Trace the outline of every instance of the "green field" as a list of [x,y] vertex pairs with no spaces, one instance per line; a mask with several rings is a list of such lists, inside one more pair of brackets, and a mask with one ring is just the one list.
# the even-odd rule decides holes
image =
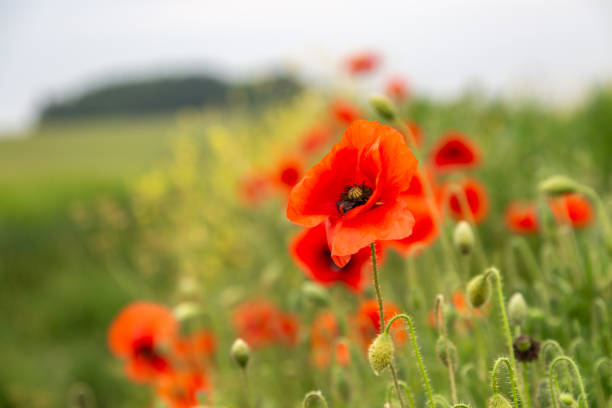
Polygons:
[[[286,243],[295,229],[282,216],[283,201],[277,197],[260,209],[246,209],[235,201],[235,183],[250,166],[269,165],[297,139],[300,130],[321,112],[322,101],[300,102],[259,115],[205,115],[194,112],[159,118],[119,119],[49,125],[20,138],[0,140],[0,407],[40,407],[65,406],[72,386],[84,382],[92,388],[100,407],[151,406],[149,389],[132,385],[122,377],[121,367],[106,349],[106,329],[123,304],[140,297],[173,305],[180,298],[176,293],[178,273],[194,275],[203,286],[200,295],[219,337],[215,395],[231,407],[238,388],[227,352],[235,334],[227,323],[229,307],[253,293],[268,296],[286,307],[294,305],[303,277],[286,254]],[[555,174],[565,174],[599,191],[609,212],[612,196],[612,91],[602,89],[579,106],[563,110],[536,103],[509,103],[471,94],[447,103],[418,99],[402,108],[402,113],[424,127],[428,146],[446,129],[459,129],[472,137],[484,150],[484,164],[476,173],[490,191],[491,213],[479,231],[490,260],[502,266],[510,237],[503,224],[503,209],[512,199],[536,199],[538,181]],[[597,394],[591,375],[594,361],[602,355],[597,334],[593,336],[589,296],[603,298],[610,310],[610,288],[586,284],[574,287],[576,295],[559,290],[556,303],[555,314],[548,323],[529,322],[535,334],[556,338],[566,348],[580,335],[597,346],[577,350],[575,357],[583,368],[594,402]],[[300,348],[301,357],[287,350],[266,350],[251,369],[258,371],[254,389],[260,389],[261,407],[294,407],[306,391],[317,388],[332,396],[328,373],[316,371],[302,372],[308,361]],[[457,282],[447,282],[443,270],[434,268],[435,283],[422,282],[419,306],[398,289],[405,278],[383,274],[383,287],[390,298],[416,316],[422,347],[439,393],[447,392],[446,371],[432,356],[436,333],[424,324],[436,292],[450,294]],[[385,385],[370,373],[365,358],[353,367],[358,382],[375,383],[366,403],[381,407]],[[576,233],[585,260],[607,262],[607,274],[612,273],[610,258],[591,245],[598,234],[589,230]],[[548,311],[522,274],[509,280],[506,296],[523,289],[528,302]],[[467,375],[462,379],[461,392],[473,401],[483,401],[489,391]],[[476,347],[468,335],[455,334],[461,359],[469,360]],[[420,270],[436,265],[437,245],[415,263]],[[402,361],[402,374],[413,373],[408,382],[421,392],[411,357]],[[504,351],[495,333],[487,357],[495,358]],[[392,254],[385,268],[402,270],[404,263]],[[537,254],[543,243],[529,237],[528,244]],[[612,384],[604,382],[602,395],[609,396]],[[347,299],[347,293],[333,291],[334,299]],[[495,314],[484,328],[495,331]],[[575,281],[562,272],[570,284],[584,283],[581,276]],[[275,360],[281,375],[265,364]],[[161,193],[156,193],[157,177],[165,187]],[[81,212],[90,221],[78,223]],[[115,210],[120,220],[111,226]],[[153,233],[162,243],[149,239]]]

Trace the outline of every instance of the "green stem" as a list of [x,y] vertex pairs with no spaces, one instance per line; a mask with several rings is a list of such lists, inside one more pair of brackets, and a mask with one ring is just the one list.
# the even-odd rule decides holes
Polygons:
[[524,404],[527,408],[531,406],[530,391],[528,375],[528,366],[526,362],[522,362],[522,370],[523,392]]
[[453,403],[457,405],[457,395],[454,372],[453,362],[451,356],[449,342],[443,312],[444,300],[443,295],[439,294],[436,298],[435,308],[436,312],[436,317],[438,321],[438,327],[445,344],[446,364],[449,374],[449,379],[451,390],[451,395]]
[[376,255],[375,244],[371,242],[370,246],[371,250],[372,261],[373,279],[379,310],[380,325],[379,332],[382,332],[384,325],[384,312],[383,301],[379,282],[377,265],[376,260]]
[[551,363],[549,369],[549,378],[551,399],[553,403],[553,407],[557,408],[555,392],[553,384],[554,376],[554,369],[557,364],[561,361],[566,361],[573,370],[577,380],[579,387],[580,392],[579,403],[580,407],[588,408],[588,402],[582,378],[579,370],[575,362],[570,358],[566,356],[557,356]]
[[243,376],[243,380],[245,385],[244,390],[248,403],[248,404],[250,408],[254,408],[253,396],[250,390],[250,388],[246,367],[242,369],[241,369]]
[[[399,380],[398,382],[401,387],[403,388],[406,393],[408,397],[408,404],[409,408],[415,408],[414,396],[413,395],[412,391],[408,385],[403,381]],[[391,395],[394,388],[393,385],[390,385],[387,391],[387,403],[390,404],[391,402]]]
[[408,324],[408,331],[410,335],[419,370],[428,396],[429,402],[431,407],[435,407],[432,388],[426,372],[422,357],[419,349],[414,328],[414,325],[411,317],[405,314],[399,314],[391,318],[384,330],[387,335],[392,323],[396,320],[401,318],[405,320]]
[[391,371],[394,384],[398,397],[399,402],[401,407],[404,408],[404,403],[399,384],[397,373],[395,366],[393,362],[391,362],[389,366],[390,366],[390,371]]
[[325,408],[329,408],[326,400],[320,390],[318,391],[312,391],[306,394],[303,400],[302,404],[302,408],[308,408],[311,401],[316,400],[320,401],[322,406]]
[[516,377],[514,370],[511,364],[509,359],[505,357],[499,357],[495,362],[493,367],[491,387],[494,394],[499,392],[497,375],[499,367],[502,363],[505,364],[508,370],[509,374],[514,404],[515,408],[519,408],[519,400],[517,388]]

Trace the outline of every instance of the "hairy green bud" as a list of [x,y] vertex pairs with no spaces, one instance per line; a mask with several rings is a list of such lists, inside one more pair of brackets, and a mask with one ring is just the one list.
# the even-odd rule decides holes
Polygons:
[[386,96],[379,94],[372,94],[369,100],[371,105],[377,113],[377,114],[387,120],[393,120],[396,116],[396,111],[394,106],[392,102]]
[[[437,357],[442,364],[447,367],[449,366],[449,359],[454,371],[458,368],[458,355],[456,346],[449,340],[444,338],[445,337],[440,336],[437,341],[435,347],[435,353]],[[447,359],[447,346],[448,344],[449,357]]]
[[379,375],[391,362],[394,356],[394,345],[388,333],[383,332],[377,336],[370,346],[368,352],[368,358],[375,375]]
[[453,237],[454,244],[457,249],[461,254],[466,255],[472,252],[475,240],[474,235],[472,228],[468,222],[464,221],[460,221],[456,226],[454,230]]
[[484,274],[480,274],[471,279],[467,286],[467,298],[471,305],[475,308],[479,308],[485,304],[488,300],[490,296],[491,290],[491,286],[488,280]]
[[527,319],[528,315],[528,307],[526,302],[522,294],[517,292],[510,299],[508,303],[508,316],[512,325],[516,325],[520,326],[524,325]]
[[487,408],[511,408],[512,404],[502,395],[498,393],[497,393],[492,396],[491,396],[487,402]]
[[567,393],[561,393],[559,396],[559,400],[564,407],[573,407],[577,406],[577,404],[575,400],[571,394]]
[[241,338],[237,338],[232,345],[230,350],[230,354],[232,358],[240,368],[245,369],[250,359],[250,354],[251,354],[249,345]]

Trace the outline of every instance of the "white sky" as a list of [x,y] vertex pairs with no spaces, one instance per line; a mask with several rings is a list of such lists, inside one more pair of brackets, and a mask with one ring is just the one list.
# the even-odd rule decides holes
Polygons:
[[216,71],[231,75],[242,75],[291,62],[298,63],[302,72],[309,76],[330,75],[343,56],[355,50],[374,48],[385,56],[384,72],[406,74],[419,91],[439,96],[453,95],[474,83],[492,93],[537,95],[559,101],[571,101],[596,83],[612,80],[612,0],[543,1],[459,0],[362,2],[355,0],[311,0],[307,1],[237,0],[0,0],[0,129],[24,126],[34,119],[39,105],[49,97],[62,95],[126,73],[172,72],[176,68],[213,67]]

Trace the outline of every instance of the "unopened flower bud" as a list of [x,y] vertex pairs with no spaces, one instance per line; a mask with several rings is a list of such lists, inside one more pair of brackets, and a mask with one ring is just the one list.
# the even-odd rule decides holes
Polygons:
[[490,397],[487,403],[487,408],[511,408],[512,406],[510,402],[502,395],[498,393],[497,393]]
[[396,114],[395,108],[393,104],[386,96],[378,94],[374,94],[370,96],[370,103],[376,112],[382,117],[387,120],[391,120],[395,118]]
[[394,356],[394,345],[388,333],[383,332],[377,336],[370,346],[368,352],[368,358],[375,375],[379,375],[391,362]]
[[246,368],[250,358],[250,348],[248,344],[241,338],[237,338],[232,345],[230,352],[231,356],[238,366],[243,369]]
[[568,177],[560,175],[556,175],[548,178],[539,183],[539,190],[546,194],[551,195],[558,195],[575,192],[579,189],[579,185],[573,180]]
[[467,286],[467,296],[469,301],[473,308],[479,308],[485,304],[490,297],[491,289],[490,283],[484,274],[480,274],[471,279]]
[[508,303],[508,316],[512,325],[516,326],[520,326],[524,325],[527,319],[528,313],[528,307],[526,302],[522,294],[517,292],[510,299]]
[[[435,352],[437,357],[444,366],[449,367],[449,359],[455,371],[458,367],[458,355],[457,350],[455,346],[451,341],[440,336],[437,341],[435,347]],[[448,349],[449,358],[447,358],[447,345]]]
[[460,253],[464,255],[468,254],[472,251],[474,244],[474,236],[472,228],[468,222],[464,221],[460,221],[456,226],[453,235],[454,242],[455,246]]
[[573,407],[577,406],[577,404],[575,400],[571,394],[567,393],[564,392],[559,395],[559,400],[564,407]]
[[329,305],[329,295],[327,290],[322,286],[313,282],[307,281],[303,283],[301,288],[302,294],[306,300],[318,306],[322,306],[323,307]]

